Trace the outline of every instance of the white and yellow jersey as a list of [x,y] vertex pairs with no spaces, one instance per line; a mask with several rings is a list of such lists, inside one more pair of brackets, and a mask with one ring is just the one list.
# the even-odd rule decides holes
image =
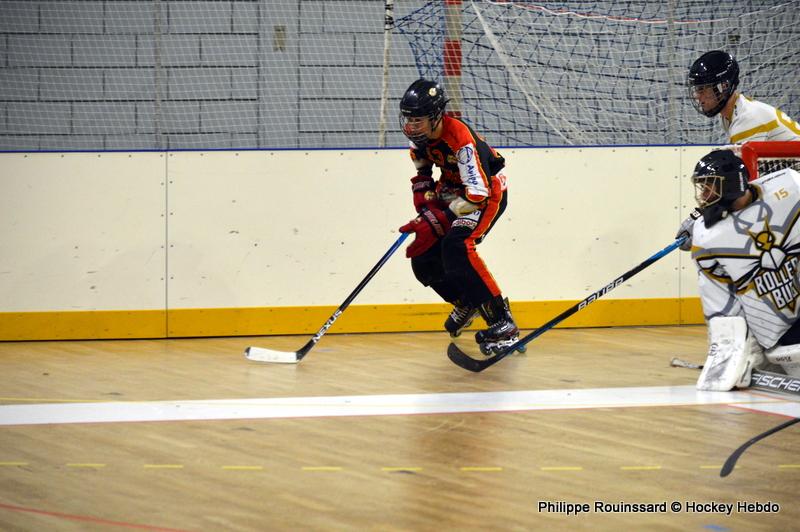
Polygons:
[[706,320],[716,316],[744,316],[752,333],[764,348],[772,348],[800,315],[800,173],[789,168],[763,176],[751,183],[758,194],[755,200],[745,208],[729,215],[709,228],[705,227],[702,217],[695,222],[692,240],[692,256],[699,270],[699,290]]
[[800,140],[800,125],[794,121],[783,112],[770,105],[748,98],[743,95],[739,94],[735,103],[731,122],[722,116],[722,124],[729,138],[729,142],[733,144],[740,144],[750,141],[785,141]]

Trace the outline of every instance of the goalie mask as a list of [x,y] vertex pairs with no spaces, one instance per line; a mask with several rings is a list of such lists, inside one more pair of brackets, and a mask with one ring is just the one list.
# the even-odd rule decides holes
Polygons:
[[428,135],[433,132],[442,120],[447,102],[443,89],[437,82],[423,79],[418,79],[407,89],[400,102],[400,126],[406,137],[420,147],[425,145],[429,140]]
[[729,150],[716,150],[705,156],[697,163],[692,176],[692,180],[695,187],[695,198],[699,208],[703,215],[705,226],[709,228],[722,219],[730,212],[735,201],[748,190],[749,173],[742,160]]
[[738,87],[739,81],[739,68],[735,59],[728,53],[721,51],[712,51],[704,54],[693,63],[690,69],[687,82],[690,97],[693,105],[698,112],[708,117],[712,117],[716,115],[723,109]]

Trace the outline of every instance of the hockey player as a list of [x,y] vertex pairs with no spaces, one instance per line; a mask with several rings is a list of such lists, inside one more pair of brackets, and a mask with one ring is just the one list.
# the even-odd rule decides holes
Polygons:
[[[501,172],[506,161],[466,124],[457,118],[445,115],[447,100],[441,86],[434,81],[420,79],[411,84],[400,101],[400,124],[403,132],[410,141],[410,154],[416,168],[416,175],[411,178],[414,207],[419,215],[399,230],[403,232],[415,232],[415,241],[406,249],[415,277],[425,286],[429,286],[443,299],[454,306],[444,325],[452,337],[458,336],[480,313],[489,327],[475,334],[483,354],[497,353],[517,341],[519,331],[498,285],[477,252],[476,247],[489,232],[505,209],[507,201],[506,178]],[[440,169],[439,180],[433,178],[434,164]]]
[[[717,50],[702,54],[690,67],[687,84],[691,100],[696,110],[707,117],[713,117],[719,114],[723,128],[730,144],[740,144],[751,141],[789,141],[800,140],[800,126],[783,112],[765,103],[750,99],[738,92],[739,76],[739,67],[737,61],[727,52]],[[687,234],[688,238],[680,249],[687,251],[692,247],[692,235],[691,230],[696,212],[681,224],[676,237]]]
[[731,150],[717,150],[703,157],[696,166],[692,178],[695,187],[697,204],[702,216],[694,222],[692,255],[699,272],[699,291],[708,328],[709,347],[708,356],[697,384],[697,389],[722,391],[749,385],[752,368],[768,363],[780,364],[788,375],[800,376],[800,225],[800,174],[789,168],[768,174],[750,182],[747,167]]
[[747,98],[738,91],[739,77],[739,66],[735,59],[728,53],[718,50],[705,53],[694,62],[689,71],[687,84],[692,102],[697,111],[708,117],[720,115],[723,128],[730,144],[739,144],[750,141],[779,141],[800,140],[800,126],[783,112],[768,104]]

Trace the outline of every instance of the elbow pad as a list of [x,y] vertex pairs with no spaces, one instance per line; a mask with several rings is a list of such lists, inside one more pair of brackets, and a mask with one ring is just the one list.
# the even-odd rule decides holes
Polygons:
[[448,209],[453,212],[457,216],[462,216],[467,215],[479,209],[480,207],[479,205],[471,202],[463,198],[459,197],[449,203]]

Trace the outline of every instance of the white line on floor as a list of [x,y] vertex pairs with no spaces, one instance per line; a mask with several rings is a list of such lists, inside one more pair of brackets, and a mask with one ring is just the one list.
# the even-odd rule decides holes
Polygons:
[[692,386],[665,386],[661,387],[642,387],[459,393],[269,398],[212,400],[51,404],[0,405],[0,426],[22,425],[167,421],[253,419],[352,416],[370,416],[480,412],[496,412],[575,409],[709,405],[728,405],[800,418],[800,403],[787,398],[742,392],[699,392]]

